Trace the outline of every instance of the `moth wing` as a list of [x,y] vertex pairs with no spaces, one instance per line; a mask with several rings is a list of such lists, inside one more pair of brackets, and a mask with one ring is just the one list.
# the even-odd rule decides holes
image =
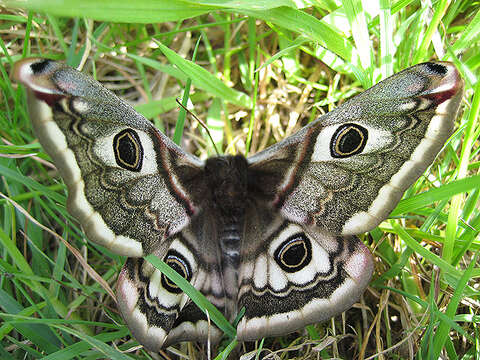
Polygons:
[[239,271],[238,309],[245,308],[245,314],[237,328],[237,336],[239,340],[246,341],[255,340],[263,337],[283,335],[303,328],[307,325],[326,320],[350,308],[358,299],[368,285],[373,269],[373,259],[367,247],[355,236],[335,236],[322,232],[316,227],[297,224],[285,219],[279,214],[273,214],[268,208],[252,207],[248,211],[245,237],[242,249],[242,259]]
[[[217,342],[223,334],[190,299],[186,294],[157,269],[142,258],[129,258],[121,272],[117,284],[117,299],[119,309],[129,328],[136,339],[148,349],[152,351],[158,351],[162,348],[182,341]],[[186,279],[223,313],[229,305],[223,285],[223,275],[220,268],[218,244],[212,240],[211,221],[202,221],[195,218],[191,224],[181,232],[168,239],[154,254],[165,262]]]
[[318,226],[321,230],[337,235],[352,235],[371,230],[387,217],[401,198],[405,190],[426,170],[451,134],[463,93],[463,81],[452,63],[438,62],[420,64],[407,69],[383,81],[318,119],[292,136],[249,158],[250,184],[253,193],[269,202],[272,207],[280,210],[285,217],[296,223]]
[[198,212],[200,201],[194,196],[202,193],[204,184],[200,175],[203,163],[179,148],[129,105],[91,78],[59,62],[34,58],[20,61],[15,65],[14,76],[27,87],[29,110],[34,130],[46,152],[51,156],[68,188],[68,209],[80,222],[88,238],[119,254],[138,257],[152,252],[160,243],[186,226],[194,214]]

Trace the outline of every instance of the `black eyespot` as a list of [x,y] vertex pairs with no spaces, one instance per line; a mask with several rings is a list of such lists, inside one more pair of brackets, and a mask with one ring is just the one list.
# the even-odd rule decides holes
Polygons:
[[280,245],[274,252],[274,258],[279,266],[285,271],[291,273],[299,271],[310,263],[312,256],[311,242],[304,233],[299,233],[291,236]]
[[114,137],[113,144],[114,153],[117,164],[121,167],[125,169],[137,172],[141,171],[143,159],[143,148],[141,144],[140,139],[137,133],[132,129],[125,129],[120,132]]
[[444,75],[447,73],[447,67],[441,64],[428,62],[429,63],[425,63],[429,70],[437,74]]
[[[188,281],[190,281],[192,277],[192,273],[190,265],[183,255],[174,250],[170,249],[167,253],[163,261],[168,264],[172,268],[180,275]],[[168,291],[172,293],[178,294],[183,291],[174,283],[163,274],[162,273],[161,282],[163,287]]]
[[335,158],[345,158],[362,152],[367,142],[368,137],[368,133],[367,129],[357,124],[349,123],[341,126],[335,131],[330,144],[331,156]]

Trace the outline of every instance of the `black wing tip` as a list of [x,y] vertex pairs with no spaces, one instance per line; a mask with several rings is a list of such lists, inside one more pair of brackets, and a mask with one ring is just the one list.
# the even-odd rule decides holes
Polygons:
[[448,67],[445,65],[451,63],[435,62],[427,62],[423,64],[430,70],[430,71],[442,76],[447,74],[448,70]]
[[25,58],[15,63],[13,70],[13,79],[22,84],[32,91],[34,95],[37,99],[45,101],[50,106],[52,106],[66,95],[61,89],[59,89],[54,79],[54,73],[65,66],[62,63],[47,59],[41,58]]
[[434,81],[435,87],[426,95],[438,105],[448,100],[455,98],[455,103],[459,103],[463,93],[464,85],[464,81],[461,76],[460,73],[453,63],[449,62],[437,62],[429,62],[423,64],[431,74],[439,80]]
[[34,74],[36,74],[43,73],[45,70],[53,61],[49,59],[42,59],[41,61],[37,62],[31,63],[30,67],[32,70]]
[[13,69],[13,78],[18,81],[27,85],[32,76],[38,76],[44,74],[45,70],[55,61],[49,59],[32,57],[33,58],[26,58],[16,62]]

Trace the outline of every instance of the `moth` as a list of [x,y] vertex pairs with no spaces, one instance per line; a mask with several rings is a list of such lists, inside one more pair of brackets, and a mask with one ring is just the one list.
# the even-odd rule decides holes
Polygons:
[[68,188],[68,209],[78,220],[90,240],[128,258],[118,278],[117,293],[118,307],[134,336],[148,349],[155,350],[182,341],[219,339],[221,331],[207,322],[206,316],[178,286],[141,257],[152,253],[162,259],[200,291],[231,320],[244,307],[246,312],[236,328],[240,342],[289,333],[310,324],[326,320],[351,307],[368,285],[373,269],[373,261],[369,250],[355,235],[371,230],[388,217],[408,187],[426,170],[451,134],[463,93],[463,82],[453,63],[429,62],[410,67],[381,82],[280,142],[248,158],[240,155],[213,157],[203,161],[181,149],[130,106],[90,77],[58,62],[31,57],[15,64],[14,77],[26,86],[29,111],[35,134],[56,165]]

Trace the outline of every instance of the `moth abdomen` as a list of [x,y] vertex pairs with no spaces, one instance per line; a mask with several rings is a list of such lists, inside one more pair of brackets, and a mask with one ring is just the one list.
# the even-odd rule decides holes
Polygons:
[[206,161],[205,168],[205,176],[210,189],[211,212],[217,219],[217,239],[219,243],[223,259],[229,266],[238,267],[240,256],[240,249],[241,235],[245,218],[245,210],[248,196],[247,181],[247,160],[241,155],[235,156],[224,156],[211,158]]
[[243,222],[239,218],[238,222],[227,225],[220,230],[218,236],[221,251],[225,261],[235,267],[239,267],[240,255],[240,251],[241,237],[240,228],[242,228]]

